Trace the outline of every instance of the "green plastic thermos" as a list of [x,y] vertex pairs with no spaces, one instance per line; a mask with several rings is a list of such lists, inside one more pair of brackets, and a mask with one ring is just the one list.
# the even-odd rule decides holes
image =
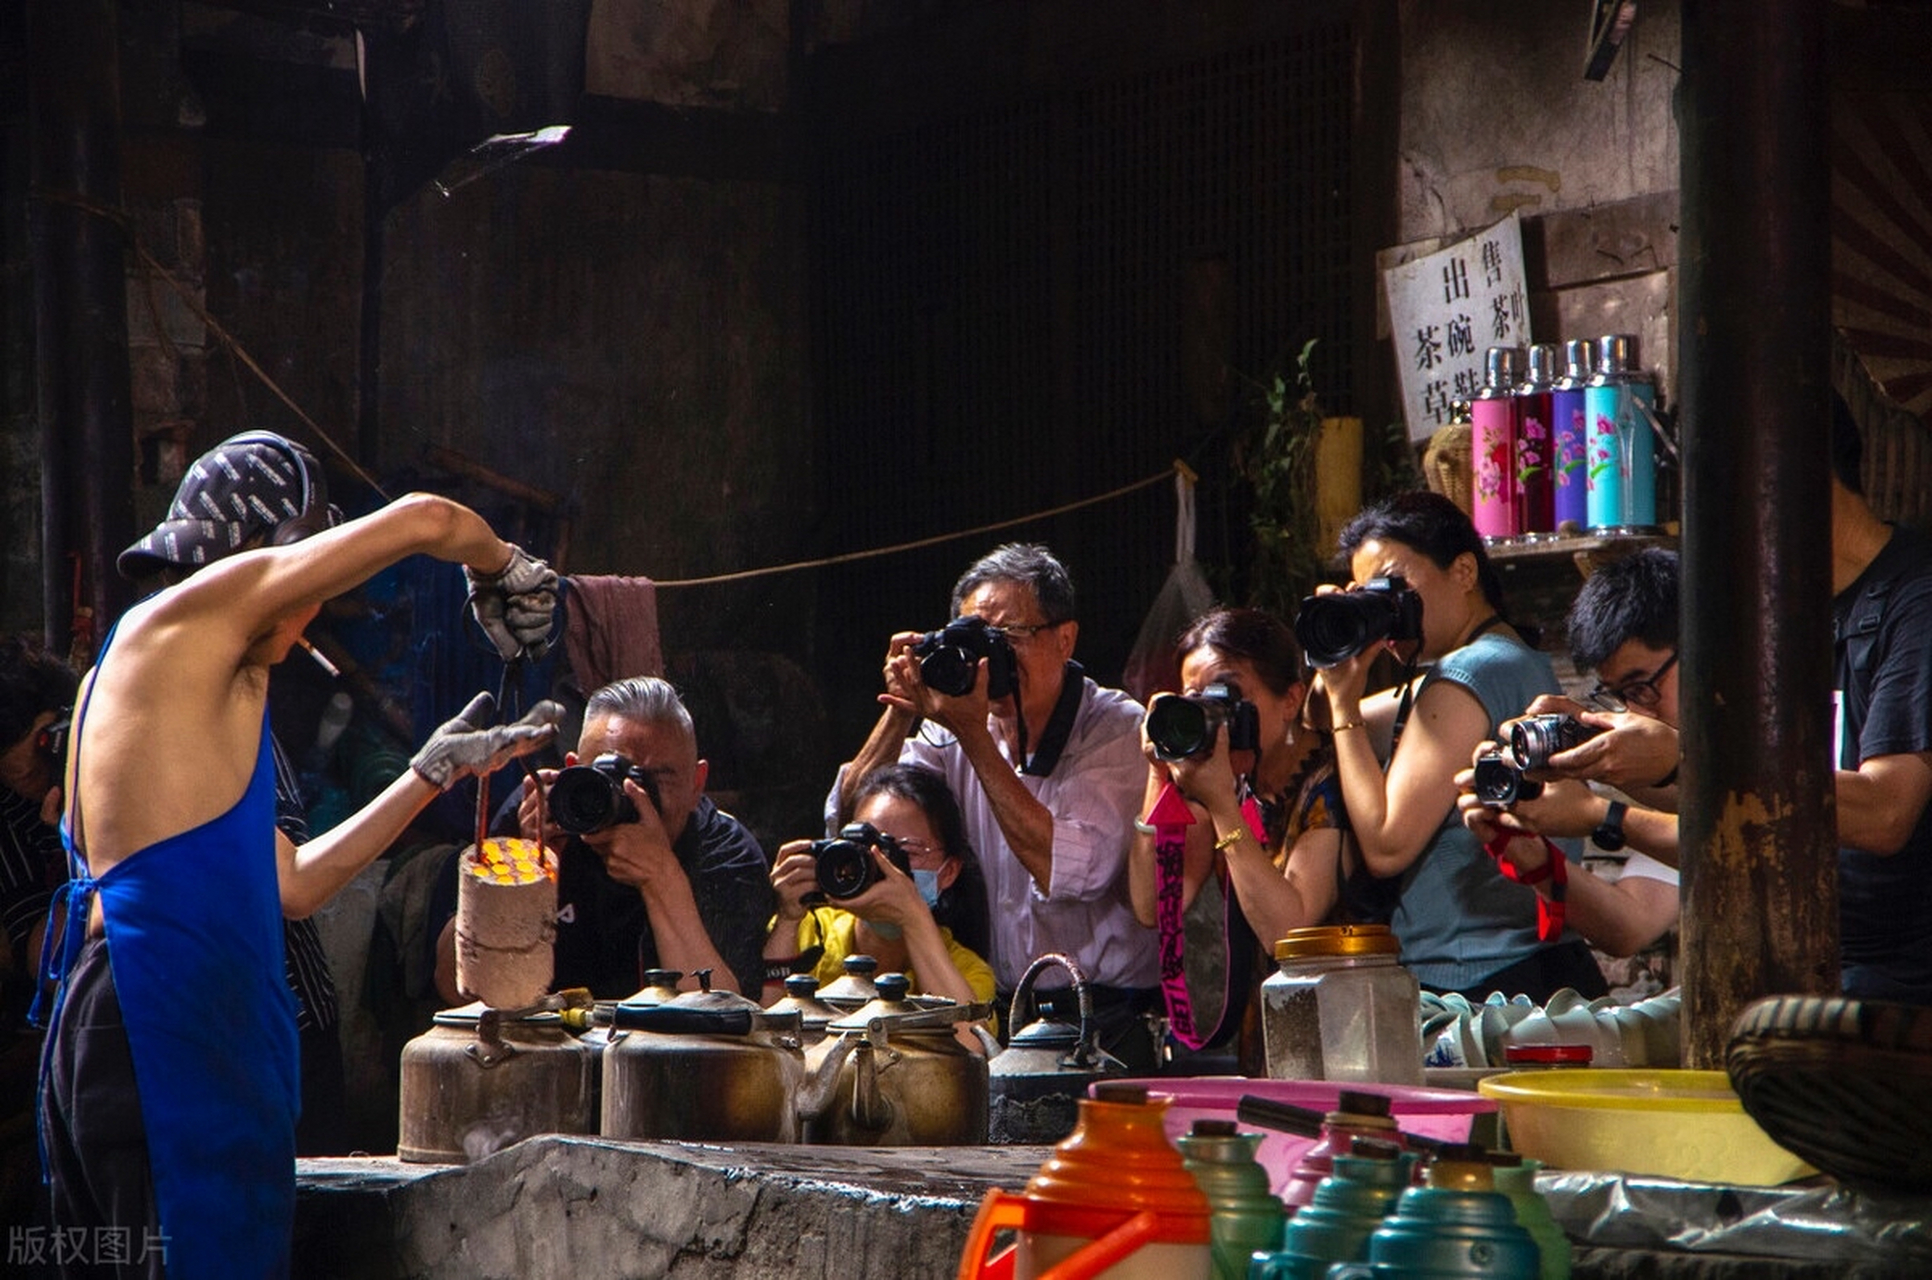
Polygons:
[[1536,1188],[1534,1178],[1542,1163],[1529,1157],[1522,1157],[1519,1162],[1511,1164],[1498,1163],[1492,1171],[1496,1189],[1510,1200],[1515,1209],[1518,1224],[1526,1229],[1538,1245],[1541,1261],[1540,1280],[1570,1280],[1572,1253],[1570,1241],[1555,1220],[1545,1199]]
[[1471,1276],[1491,1280],[1538,1280],[1541,1259],[1535,1240],[1517,1223],[1514,1205],[1494,1188],[1492,1170],[1478,1147],[1446,1147],[1429,1167],[1427,1185],[1404,1191],[1393,1212],[1370,1238],[1368,1264],[1338,1264],[1329,1273],[1336,1280],[1372,1277],[1376,1280],[1463,1280]]
[[1209,1201],[1214,1277],[1218,1280],[1244,1280],[1250,1256],[1258,1250],[1273,1250],[1280,1245],[1284,1218],[1281,1201],[1271,1192],[1269,1175],[1254,1157],[1263,1135],[1238,1133],[1234,1121],[1201,1119],[1177,1140],[1186,1166]]
[[1333,1264],[1366,1260],[1369,1240],[1412,1180],[1416,1157],[1393,1143],[1356,1139],[1351,1154],[1334,1156],[1332,1172],[1317,1187],[1310,1202],[1288,1219],[1281,1250],[1270,1254],[1257,1254],[1251,1261],[1248,1280],[1323,1280]]

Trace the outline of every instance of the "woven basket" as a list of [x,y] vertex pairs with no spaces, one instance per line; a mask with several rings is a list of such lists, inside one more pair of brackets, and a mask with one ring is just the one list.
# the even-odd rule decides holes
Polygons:
[[1726,1068],[1746,1110],[1777,1143],[1848,1184],[1899,1191],[1932,1192],[1932,1008],[1838,998],[1783,996],[1756,1001],[1741,1014],[1727,1050]]
[[1441,427],[1431,436],[1423,457],[1424,478],[1430,489],[1451,499],[1466,515],[1473,512],[1472,428],[1469,424],[1459,423]]

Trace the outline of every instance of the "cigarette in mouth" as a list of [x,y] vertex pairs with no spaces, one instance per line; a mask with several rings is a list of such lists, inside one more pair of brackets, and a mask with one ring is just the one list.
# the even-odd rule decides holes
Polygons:
[[326,672],[333,678],[340,678],[341,672],[330,660],[319,651],[304,637],[297,637],[296,644],[303,650]]

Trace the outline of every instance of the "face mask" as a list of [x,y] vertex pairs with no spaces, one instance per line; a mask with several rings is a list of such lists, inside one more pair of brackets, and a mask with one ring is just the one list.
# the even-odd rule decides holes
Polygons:
[[916,869],[911,870],[911,876],[925,904],[930,908],[936,907],[942,890],[939,881],[939,872],[934,870]]

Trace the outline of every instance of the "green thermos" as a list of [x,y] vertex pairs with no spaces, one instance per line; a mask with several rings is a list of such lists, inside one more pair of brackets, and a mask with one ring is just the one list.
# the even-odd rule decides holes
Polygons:
[[1190,1131],[1177,1140],[1184,1162],[1209,1202],[1214,1277],[1218,1280],[1242,1280],[1248,1274],[1248,1259],[1257,1250],[1273,1250],[1280,1245],[1284,1218],[1281,1201],[1271,1193],[1269,1175],[1254,1157],[1263,1135],[1238,1133],[1234,1121],[1204,1119],[1195,1121]]
[[1429,1168],[1427,1185],[1404,1191],[1393,1212],[1370,1238],[1368,1264],[1340,1264],[1330,1270],[1331,1280],[1462,1280],[1472,1276],[1493,1280],[1539,1280],[1540,1256],[1535,1240],[1517,1223],[1515,1208],[1506,1197],[1495,1190],[1492,1170],[1479,1147],[1444,1147]]
[[1518,1224],[1527,1230],[1538,1245],[1541,1259],[1540,1280],[1570,1280],[1572,1252],[1570,1241],[1555,1220],[1545,1199],[1536,1189],[1534,1178],[1542,1164],[1529,1157],[1513,1158],[1513,1163],[1497,1163],[1492,1170],[1496,1189],[1507,1197],[1515,1208]]
[[1357,1138],[1351,1146],[1352,1154],[1333,1156],[1331,1173],[1316,1187],[1311,1200],[1288,1220],[1281,1249],[1271,1254],[1257,1254],[1251,1261],[1248,1280],[1324,1280],[1333,1264],[1366,1260],[1369,1240],[1412,1180],[1416,1157],[1393,1143]]

